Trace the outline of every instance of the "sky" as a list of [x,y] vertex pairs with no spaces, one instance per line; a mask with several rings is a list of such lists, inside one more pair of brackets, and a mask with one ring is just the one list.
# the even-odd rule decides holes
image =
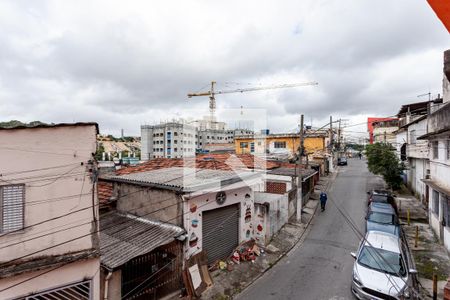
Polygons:
[[[363,123],[370,116],[391,116],[396,114],[402,104],[428,100],[418,95],[430,92],[435,95],[442,92],[443,51],[449,48],[449,34],[425,0],[388,0],[366,1],[357,0],[213,1],[202,0],[180,1],[96,1],[30,1],[13,0],[0,2],[0,122],[15,119],[27,122],[37,120],[53,123],[91,121],[99,123],[101,133],[119,135],[122,127],[126,135],[139,135],[141,124],[154,124],[175,118],[198,118],[208,113],[208,97],[187,98],[187,93],[207,90],[209,81],[217,81],[217,90],[222,90],[316,81],[320,85],[217,95],[218,119],[226,110],[244,111],[258,109],[272,132],[292,132],[298,128],[299,114],[304,114],[306,123],[318,127],[328,123],[330,115],[348,125]],[[348,127],[348,138],[363,134],[366,125]],[[230,127],[241,124],[230,120]]]

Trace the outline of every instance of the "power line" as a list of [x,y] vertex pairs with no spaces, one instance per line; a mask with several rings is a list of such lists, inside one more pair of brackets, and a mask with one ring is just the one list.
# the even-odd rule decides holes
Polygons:
[[62,168],[74,165],[74,164],[83,165],[84,162],[82,161],[80,162],[78,162],[69,164],[61,165],[50,167],[41,168],[35,169],[31,169],[19,171],[12,172],[0,173],[0,177],[3,176],[13,175],[20,174],[29,173],[39,171],[49,170],[53,169]]

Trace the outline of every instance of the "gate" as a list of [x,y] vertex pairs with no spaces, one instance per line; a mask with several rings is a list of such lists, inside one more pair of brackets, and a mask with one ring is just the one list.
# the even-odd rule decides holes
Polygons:
[[208,258],[208,265],[218,260],[227,258],[238,245],[239,241],[239,204],[236,205],[232,205],[221,208],[203,212],[202,231],[202,248],[206,251]]
[[137,299],[141,300],[146,299],[158,299],[170,293],[182,288],[182,243],[175,241],[169,244],[159,247],[151,252],[133,259],[126,263],[122,268],[122,295],[123,299]]

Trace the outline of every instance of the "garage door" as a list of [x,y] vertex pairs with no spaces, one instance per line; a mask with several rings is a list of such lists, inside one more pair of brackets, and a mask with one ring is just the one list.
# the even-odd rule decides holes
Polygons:
[[217,260],[227,258],[237,246],[239,242],[239,204],[203,212],[202,231],[202,245],[207,254],[209,264],[213,263]]

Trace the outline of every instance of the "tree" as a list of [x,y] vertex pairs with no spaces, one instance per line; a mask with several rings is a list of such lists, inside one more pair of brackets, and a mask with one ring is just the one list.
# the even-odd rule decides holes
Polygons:
[[368,161],[368,168],[372,173],[383,176],[384,179],[389,186],[393,189],[399,189],[401,185],[402,181],[401,176],[402,172],[405,168],[403,164],[396,155],[395,150],[390,144],[384,143],[377,143],[366,146],[366,153]]

